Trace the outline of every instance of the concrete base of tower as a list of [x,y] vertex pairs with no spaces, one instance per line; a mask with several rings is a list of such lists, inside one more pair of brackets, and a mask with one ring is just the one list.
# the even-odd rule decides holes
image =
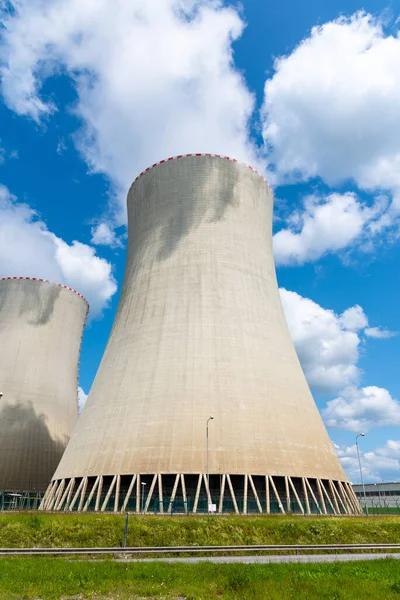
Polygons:
[[245,514],[293,513],[307,515],[315,514],[326,515],[361,515],[362,511],[350,484],[346,481],[337,481],[313,478],[267,475],[194,474],[136,474],[130,475],[92,476],[52,481],[48,488],[40,505],[40,510],[49,511],[62,511],[129,512],[153,514],[202,514],[207,513],[224,514],[228,513]]

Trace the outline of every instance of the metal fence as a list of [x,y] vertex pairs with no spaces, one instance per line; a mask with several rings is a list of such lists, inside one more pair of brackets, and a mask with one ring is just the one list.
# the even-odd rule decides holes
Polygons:
[[24,492],[12,492],[2,491],[0,494],[0,511],[23,510],[37,510],[44,495],[44,492],[30,492],[32,491]]

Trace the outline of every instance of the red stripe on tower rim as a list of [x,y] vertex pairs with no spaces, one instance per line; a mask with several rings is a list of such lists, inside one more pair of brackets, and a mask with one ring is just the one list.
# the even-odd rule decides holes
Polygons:
[[133,183],[135,183],[146,173],[159,165],[170,161],[184,158],[195,157],[210,157],[228,160],[235,163],[240,164],[246,167],[256,174],[270,187],[268,182],[262,174],[250,165],[239,160],[235,158],[218,154],[206,153],[190,153],[186,154],[182,154],[175,156],[169,157],[151,165],[144,170],[134,179]]
[[62,284],[50,281],[50,280],[38,278],[31,277],[17,276],[2,277],[0,280],[2,281],[9,280],[16,280],[20,281],[22,280],[33,281],[39,283],[46,283],[51,285],[55,285],[66,289],[72,292],[81,298],[89,305],[88,301],[84,296],[74,289]]

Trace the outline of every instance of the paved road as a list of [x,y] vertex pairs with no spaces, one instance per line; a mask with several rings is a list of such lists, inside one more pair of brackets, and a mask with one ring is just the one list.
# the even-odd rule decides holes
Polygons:
[[291,563],[324,563],[373,560],[388,558],[392,558],[400,560],[400,553],[376,553],[354,554],[331,554],[297,555],[254,556],[226,556],[175,558],[155,558],[135,559],[128,557],[125,559],[117,559],[118,562],[153,562],[176,563],[191,563],[210,562],[220,564],[234,563],[251,564]]

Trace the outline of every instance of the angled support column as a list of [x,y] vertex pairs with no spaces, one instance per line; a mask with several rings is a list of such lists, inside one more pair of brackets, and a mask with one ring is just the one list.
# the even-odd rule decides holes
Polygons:
[[[97,476],[92,488],[86,501],[83,508],[83,512],[87,511],[90,504],[94,495],[97,490],[99,484],[100,478],[101,477]],[[84,494],[81,498],[81,502],[84,496]]]
[[43,499],[44,504],[43,506],[43,510],[48,510],[50,505],[54,498],[57,489],[58,483],[57,479],[56,481],[52,482],[52,485],[49,493],[46,500]]
[[78,511],[79,513],[82,509],[87,488],[88,482],[88,478],[86,475],[83,479],[83,483],[80,498],[78,507]]
[[140,501],[141,503],[141,475],[137,473],[136,486],[136,512],[138,515],[141,511],[141,506]]
[[83,487],[85,478],[83,477],[80,482],[73,498],[69,507],[69,510],[72,511],[79,496],[79,494],[81,491]]
[[194,504],[193,509],[193,513],[197,513],[197,509],[199,497],[201,486],[202,479],[202,475],[200,472],[198,479],[198,481],[196,491]]
[[236,514],[239,514],[239,511],[235,495],[229,473],[225,476],[227,477],[228,485],[232,499],[233,505],[234,505],[234,509]]
[[[211,504],[212,502],[211,496],[210,492],[207,478],[205,474],[203,474],[204,486],[205,484],[206,492],[207,496],[208,504]],[[206,508],[208,509],[208,507]],[[208,512],[208,510],[206,511]]]
[[179,474],[177,474],[175,478],[175,480],[172,492],[169,503],[168,510],[168,514],[171,514],[172,510],[173,503],[175,499],[177,489],[179,481]]
[[[351,507],[349,511],[349,507],[347,501],[341,495],[340,490],[340,486],[339,488],[339,492],[336,488],[336,487],[335,483],[330,481],[331,488],[333,491],[333,497],[335,501],[335,505],[337,505],[338,504],[336,500],[338,498],[339,502],[343,509],[345,514],[351,514]],[[338,510],[338,514],[342,514],[339,508]]]
[[66,501],[65,507],[64,508],[64,512],[67,512],[69,509],[70,502],[71,500],[75,485],[75,478],[72,478],[71,483],[72,481],[68,495]]
[[46,506],[47,499],[49,495],[50,494],[54,484],[54,482],[50,482],[41,501],[39,506],[39,510],[44,510],[45,504]]
[[[330,492],[331,490],[331,495],[333,499],[336,511],[339,515],[341,513],[337,500],[336,493],[333,482],[330,480],[328,480],[329,486]],[[341,503],[344,509],[344,507],[343,502],[341,502]]]
[[94,511],[97,512],[98,512],[100,504],[101,495],[103,486],[103,476],[99,476],[99,482],[97,492],[95,507]]
[[248,475],[248,478],[257,504],[257,507],[260,513],[262,513],[262,507],[256,490],[253,479],[251,475]]
[[162,515],[164,513],[163,498],[162,476],[161,474],[160,474],[158,474],[158,481],[159,501],[159,511]]
[[301,478],[302,482],[303,494],[304,494],[306,506],[307,515],[310,515],[311,513],[308,495],[307,489],[304,476]]
[[[350,515],[353,513],[353,508],[351,503],[349,499],[341,482],[339,480],[337,483],[337,487],[338,489],[336,491],[338,495],[342,500],[344,504],[346,512]],[[336,490],[336,485],[335,488]]]
[[62,480],[61,481],[59,487],[58,487],[56,495],[53,503],[51,504],[50,509],[51,510],[55,510],[55,508],[57,505],[60,499],[65,486],[65,479],[64,479]]
[[218,509],[218,513],[221,514],[223,513],[223,502],[225,490],[226,476],[226,474],[223,474],[222,477],[220,493],[219,504]]
[[157,480],[157,474],[154,474],[150,488],[149,492],[148,493],[144,508],[144,513],[147,513],[150,503],[156,484]]
[[285,511],[283,506],[281,500],[274,482],[272,476],[269,476],[269,479],[275,496],[278,502],[279,509],[281,510],[282,514],[285,514]]
[[288,477],[288,481],[291,488],[295,497],[299,507],[303,515],[304,515],[304,509],[298,495],[294,485],[290,477]]
[[335,509],[330,499],[329,495],[326,490],[322,480],[321,479],[319,480],[321,488],[334,514],[337,514]]
[[285,479],[285,485],[286,503],[286,512],[291,512],[290,492],[289,489],[288,476],[285,476],[284,481]]
[[117,474],[116,491],[114,502],[114,513],[117,513],[118,511],[119,504],[120,488],[121,476]]
[[247,507],[248,487],[248,476],[246,473],[244,476],[244,489],[243,508],[243,514],[246,515],[247,513]]
[[104,512],[106,508],[110,498],[112,492],[114,488],[116,483],[117,475],[114,475],[114,476],[111,483],[107,493],[99,511]]
[[317,477],[316,481],[319,494],[324,515],[325,514],[327,514],[327,511],[323,494],[320,482],[320,481]]
[[361,510],[359,502],[350,483],[346,482],[345,481],[344,486],[347,491],[349,498],[351,498],[354,507],[355,513],[360,515],[363,514],[362,510]]
[[121,508],[121,512],[125,512],[128,502],[132,493],[133,488],[136,481],[137,476],[138,475],[134,474],[129,485],[123,504]]
[[56,510],[60,510],[64,503],[71,487],[72,479],[70,479],[70,480],[65,488],[65,489],[61,497],[61,498],[57,504],[54,508]]
[[188,512],[188,503],[186,491],[186,487],[184,474],[181,474],[181,479],[182,493],[184,505],[184,511],[186,515]]

